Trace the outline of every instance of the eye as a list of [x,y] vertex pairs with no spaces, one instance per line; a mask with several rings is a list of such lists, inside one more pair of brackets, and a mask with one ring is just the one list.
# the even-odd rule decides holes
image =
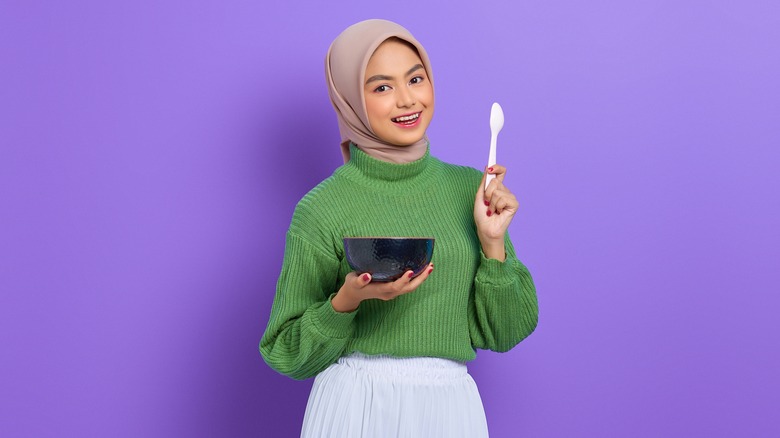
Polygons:
[[373,92],[382,93],[387,91],[391,88],[387,85],[381,85],[373,90],[375,91]]
[[419,84],[423,82],[424,80],[425,79],[421,76],[416,76],[410,80],[410,84]]

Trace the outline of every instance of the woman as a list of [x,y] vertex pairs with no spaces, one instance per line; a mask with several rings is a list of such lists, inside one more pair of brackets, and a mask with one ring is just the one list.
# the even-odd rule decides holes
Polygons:
[[[433,81],[427,52],[408,31],[393,22],[369,19],[349,27],[332,43],[325,62],[330,97],[337,114],[345,163],[298,203],[286,239],[285,256],[269,323],[259,347],[264,359],[274,369],[299,380],[316,376],[307,407],[301,436],[346,437],[418,436],[433,437],[487,437],[487,424],[477,388],[464,363],[475,358],[477,348],[507,352],[536,328],[538,311],[534,285],[527,269],[517,258],[506,231],[519,205],[514,195],[503,184],[505,169],[497,164],[482,174],[474,169],[444,163],[430,155],[426,131],[434,111]],[[434,262],[415,278],[411,270],[393,283],[372,283],[370,274],[352,272],[345,258],[341,239],[346,236],[435,236]],[[489,173],[497,176],[485,190],[484,181]]]

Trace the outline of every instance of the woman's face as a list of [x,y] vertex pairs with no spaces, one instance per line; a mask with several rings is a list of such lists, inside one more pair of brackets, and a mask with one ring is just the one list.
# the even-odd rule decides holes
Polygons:
[[433,88],[420,58],[414,50],[404,43],[392,39],[384,42],[378,47],[371,57],[366,68],[364,88],[365,103],[369,122],[372,130],[381,140],[397,146],[409,146],[422,139],[432,118],[434,107]]

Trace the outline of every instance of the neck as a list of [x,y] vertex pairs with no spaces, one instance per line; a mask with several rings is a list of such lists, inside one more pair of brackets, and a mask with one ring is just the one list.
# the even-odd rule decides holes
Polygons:
[[399,146],[375,143],[371,144],[356,144],[356,147],[370,156],[376,159],[387,162],[399,164],[409,163],[420,159],[426,154],[429,145],[427,137],[424,137],[416,143],[406,146]]

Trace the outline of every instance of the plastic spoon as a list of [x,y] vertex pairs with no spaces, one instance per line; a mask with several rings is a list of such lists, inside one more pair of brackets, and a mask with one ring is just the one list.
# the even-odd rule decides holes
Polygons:
[[[503,127],[504,123],[504,115],[501,107],[497,102],[492,104],[490,118],[491,138],[488,167],[490,167],[496,164],[496,152],[497,138],[499,133]],[[485,188],[486,189],[491,181],[496,177],[492,174],[488,174],[486,179]]]

